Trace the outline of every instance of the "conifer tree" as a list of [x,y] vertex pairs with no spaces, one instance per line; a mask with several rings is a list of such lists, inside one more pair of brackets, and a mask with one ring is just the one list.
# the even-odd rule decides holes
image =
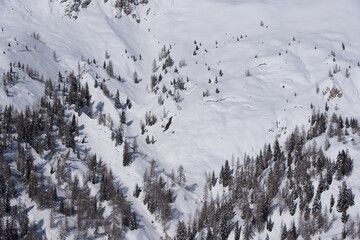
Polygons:
[[282,224],[281,229],[281,234],[280,238],[281,240],[285,240],[287,237],[288,233],[287,229],[286,224]]
[[225,240],[228,239],[229,231],[229,218],[228,220],[225,214],[221,217],[221,218],[219,226],[219,235],[221,240]]
[[[114,75],[113,68],[113,66],[112,61],[110,60],[106,68],[107,73],[111,79]],[[103,66],[106,66],[105,61],[104,63],[105,65]]]
[[25,206],[20,204],[19,208],[20,212],[19,227],[20,225],[20,237],[23,237],[27,235],[29,228],[29,220],[26,208]]
[[186,182],[185,172],[183,167],[184,166],[180,165],[177,172],[178,172],[177,181],[180,186],[183,187],[185,186]]
[[211,182],[212,186],[215,186],[217,181],[217,177],[216,179],[215,174],[213,170],[211,178]]
[[131,216],[130,222],[129,224],[129,228],[130,230],[134,230],[138,229],[137,218],[136,220],[136,215],[134,212]]
[[129,166],[131,162],[131,156],[128,142],[125,140],[123,151],[123,166]]
[[291,224],[291,228],[290,228],[288,233],[287,236],[287,240],[296,240],[297,238],[297,232],[295,224],[295,222],[292,222]]
[[234,231],[235,233],[234,240],[240,240],[240,233],[239,224],[240,223],[236,222]]
[[115,135],[115,146],[120,145],[123,143],[124,128],[122,124],[123,123],[120,123],[119,127]]
[[342,151],[338,153],[336,164],[336,176],[337,180],[341,180],[344,176],[348,176],[352,173],[353,167],[353,161],[348,154],[348,153],[343,150]]
[[266,229],[270,232],[272,231],[274,223],[271,219],[271,216],[267,221],[266,225]]
[[178,221],[176,233],[176,235],[175,239],[178,240],[186,240],[187,238],[187,230],[184,222],[182,221]]
[[338,212],[342,213],[346,212],[349,207],[349,206],[353,206],[355,204],[354,199],[354,195],[352,192],[351,188],[347,188],[347,185],[345,180],[344,182],[343,180],[342,185],[339,190],[339,194],[336,208]]
[[119,90],[117,90],[115,98],[115,106],[118,110],[119,109],[121,108],[120,97]]
[[231,171],[228,160],[226,160],[225,163],[223,173],[223,186],[226,187],[230,184],[231,180]]
[[133,80],[135,84],[139,83],[138,75],[136,71],[133,73]]
[[122,124],[126,124],[126,114],[125,110],[122,110],[120,118]]

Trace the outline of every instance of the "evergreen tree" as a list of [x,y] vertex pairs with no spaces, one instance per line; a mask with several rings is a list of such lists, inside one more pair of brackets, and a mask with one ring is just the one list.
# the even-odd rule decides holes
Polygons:
[[28,194],[29,192],[29,197],[33,199],[34,199],[39,196],[37,195],[38,191],[38,181],[36,172],[32,171],[30,175],[29,183]]
[[27,235],[29,228],[29,220],[26,208],[24,205],[20,205],[19,207],[20,215],[19,223],[20,229],[20,237],[23,237]]
[[176,235],[175,239],[178,240],[186,240],[187,238],[187,230],[184,222],[182,221],[178,221],[176,233]]
[[217,179],[215,176],[214,170],[212,173],[211,180],[211,185],[214,186],[216,185]]
[[348,154],[348,153],[343,150],[342,151],[338,153],[336,164],[336,176],[337,180],[341,180],[344,176],[348,176],[351,175],[353,167],[353,161]]
[[124,131],[122,123],[120,123],[119,128],[116,132],[115,137],[115,146],[120,145],[123,143],[123,139]]
[[342,213],[346,212],[349,207],[349,206],[353,206],[355,204],[354,201],[354,195],[352,192],[351,188],[347,188],[346,182],[344,181],[343,180],[342,185],[339,190],[339,194],[336,207],[338,212]]
[[130,222],[129,225],[129,229],[132,230],[136,230],[138,227],[137,222],[136,215],[134,212],[131,216]]
[[273,228],[274,223],[271,219],[270,217],[267,221],[266,228],[269,232],[271,232]]
[[134,195],[137,199],[138,198],[141,192],[141,188],[137,185],[139,184],[136,184],[135,189],[133,193],[133,197]]
[[224,168],[221,169],[223,170],[221,176],[222,174],[222,183],[224,187],[226,187],[230,184],[231,180],[231,172],[228,160],[226,160],[225,163]]
[[67,81],[70,81],[70,88],[68,97],[68,101],[70,105],[75,104],[78,100],[78,90],[79,92],[77,80],[74,74],[74,72],[70,72],[70,73],[67,77]]
[[253,226],[251,216],[250,217],[245,219],[242,230],[243,234],[243,238],[247,240],[252,239],[254,234],[253,230]]
[[235,233],[234,240],[240,240],[240,233],[239,224],[240,223],[236,222],[234,231]]
[[332,207],[334,206],[335,200],[333,196],[333,194],[331,194],[330,203],[330,214],[332,211]]
[[[111,79],[114,75],[113,68],[113,66],[112,61],[110,60],[107,67],[106,68],[107,73]],[[105,65],[103,66],[106,66],[105,61],[104,63]]]
[[285,240],[287,237],[288,233],[287,229],[286,224],[282,224],[281,229],[281,234],[280,238],[281,240]]
[[88,167],[89,167],[89,177],[90,181],[94,184],[96,184],[97,180],[96,178],[97,168],[96,170],[97,164],[96,155],[95,155],[91,157],[90,160]]
[[120,118],[122,124],[126,124],[126,114],[125,110],[122,110]]
[[348,216],[346,210],[342,212],[341,219],[342,223],[346,224],[346,223],[348,220]]
[[297,205],[296,204],[294,201],[293,196],[290,196],[288,202],[288,206],[290,215],[293,216],[295,214]]
[[225,215],[223,215],[220,221],[219,230],[219,235],[221,240],[225,240],[228,239],[229,231],[229,225],[228,227],[229,221]]
[[186,183],[186,180],[185,173],[184,169],[182,165],[180,165],[177,172],[178,174],[177,179],[177,183],[182,187],[184,187]]
[[138,75],[136,71],[133,73],[133,80],[135,84],[139,83]]
[[292,226],[288,233],[287,238],[287,240],[296,240],[297,238],[297,232],[295,224],[295,222],[292,222],[291,226],[292,224]]
[[211,240],[215,239],[215,238],[209,225],[207,228],[207,231],[206,240]]
[[327,185],[330,186],[332,183],[333,173],[333,169],[331,165],[333,164],[329,163],[327,167],[326,178]]
[[132,108],[132,103],[130,99],[129,98],[128,96],[126,100],[126,104],[129,110],[130,109]]
[[131,162],[131,155],[128,142],[125,140],[123,151],[123,166],[129,166]]
[[156,59],[154,59],[152,65],[152,71],[154,74],[157,70],[157,66]]
[[121,108],[120,97],[119,90],[117,90],[115,98],[115,106],[118,110],[119,109]]
[[280,145],[278,141],[278,139],[276,139],[273,146],[273,157],[274,161],[276,161],[280,159],[281,157],[281,152]]

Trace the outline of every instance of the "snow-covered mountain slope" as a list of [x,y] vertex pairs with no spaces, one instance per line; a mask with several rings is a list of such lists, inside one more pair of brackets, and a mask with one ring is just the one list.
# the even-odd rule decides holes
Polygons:
[[[6,75],[13,63],[11,76],[16,79],[0,86],[0,106],[10,105],[23,110],[29,105],[36,104],[44,94],[44,82],[49,78],[62,89],[65,83],[58,83],[59,73],[65,78],[72,70],[82,85],[88,83],[92,97],[93,118],[83,113],[77,118],[81,131],[76,145],[83,157],[85,147],[108,165],[136,213],[141,226],[138,230],[125,232],[128,239],[157,239],[175,234],[178,220],[188,221],[202,205],[206,172],[219,172],[225,160],[238,159],[242,162],[244,154],[256,155],[265,143],[273,143],[276,137],[282,145],[296,126],[308,128],[313,109],[323,111],[327,105],[329,120],[333,113],[350,118],[360,118],[359,95],[360,62],[359,1],[353,0],[344,2],[332,0],[303,1],[187,0],[157,0],[132,5],[133,11],[128,15],[115,6],[118,1],[110,0],[75,1],[45,0],[32,1],[18,0],[0,0],[0,74]],[[185,169],[186,186],[174,186],[175,201],[171,203],[173,219],[162,225],[143,203],[143,192],[138,199],[131,194],[136,184],[143,185],[143,176],[153,158],[158,164],[158,172],[169,184],[172,170],[176,172],[181,164]],[[121,110],[115,107],[115,97],[118,89],[123,109],[127,98],[131,100],[132,107],[126,111],[126,123],[124,127],[124,138],[130,142],[136,139],[139,150],[131,166],[123,167],[123,145],[116,146],[111,137],[113,130],[119,127]],[[339,150],[347,148],[354,161],[354,172],[346,181],[355,195],[355,208],[359,201],[358,170],[360,166],[356,160],[359,156],[359,134],[351,134],[346,143],[332,141],[326,155],[335,160]],[[281,221],[290,222],[292,215],[281,216],[275,211],[277,232],[268,235],[275,239],[279,234]],[[147,113],[158,118],[153,126],[146,125],[143,135],[140,126]],[[324,238],[330,239],[343,230],[339,217],[329,234],[324,234]],[[98,125],[98,118],[102,113],[112,119],[113,127]],[[212,191],[213,198],[230,193],[218,184]],[[48,213],[40,214],[35,210],[29,210],[29,217],[39,222]],[[110,92],[108,98],[99,87],[95,88],[95,82],[105,84]],[[341,180],[331,187],[331,193],[337,196]],[[55,239],[57,232],[45,224],[46,232]],[[325,133],[316,139],[318,146],[324,146]],[[72,172],[82,177],[86,170],[80,167]],[[114,73],[109,75],[103,65],[109,66],[111,61]],[[151,75],[163,78],[151,85]],[[163,56],[172,56],[166,68],[166,58],[160,59],[161,51]],[[75,3],[80,5],[77,11],[68,13]],[[67,114],[70,119],[75,107],[69,107]],[[155,140],[147,145],[146,136]],[[134,71],[138,77],[138,83],[134,83]],[[75,237],[75,229],[67,237]],[[254,233],[264,238],[266,233]],[[85,9],[81,3],[90,2]]]

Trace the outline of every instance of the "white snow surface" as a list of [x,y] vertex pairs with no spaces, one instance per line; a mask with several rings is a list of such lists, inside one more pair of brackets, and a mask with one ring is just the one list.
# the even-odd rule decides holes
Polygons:
[[[137,231],[128,231],[126,239],[157,239],[165,235],[163,229],[142,203],[142,198],[136,199],[131,195],[136,183],[141,184],[144,172],[154,158],[165,175],[183,165],[186,173],[188,189],[176,187],[176,202],[172,205],[175,219],[166,226],[167,235],[174,236],[177,220],[189,220],[201,204],[206,172],[214,170],[217,175],[224,161],[243,157],[245,153],[257,153],[265,143],[273,143],[276,136],[283,142],[296,125],[309,125],[308,120],[312,111],[310,104],[323,111],[326,101],[330,108],[329,117],[333,111],[344,116],[360,118],[360,67],[356,65],[360,60],[360,2],[356,0],[339,1],[333,0],[258,0],[254,1],[242,0],[153,0],[147,5],[140,5],[135,8],[141,23],[124,14],[121,18],[115,18],[119,13],[114,7],[114,1],[93,0],[86,10],[81,7],[76,20],[65,16],[64,11],[66,4],[59,1],[39,0],[0,0],[0,68],[0,74],[9,70],[9,63],[19,61],[39,70],[41,74],[56,81],[58,73],[73,70],[77,73],[77,64],[81,65],[81,83],[88,82],[92,95],[93,106],[102,108],[102,112],[110,115],[117,128],[120,111],[115,108],[113,99],[106,98],[101,90],[93,88],[96,73],[105,78],[106,74],[102,66],[107,51],[114,66],[115,76],[122,76],[123,82],[106,77],[105,81],[113,97],[119,88],[122,104],[128,96],[134,105],[127,113],[128,124],[125,128],[125,136],[130,140],[136,137],[141,153],[130,167],[122,167],[122,146],[116,147],[110,138],[111,132],[108,127],[99,126],[96,119],[91,119],[84,114],[79,117],[79,125],[84,125],[80,138],[87,137],[84,145],[110,166],[117,179],[127,191],[127,198],[139,215],[140,227]],[[9,87],[9,97],[0,87],[0,105],[11,104],[20,109],[39,100],[44,91],[43,84],[19,72],[20,80],[15,86]],[[359,168],[359,146],[333,142],[326,154],[334,159],[339,149],[348,148],[354,161],[354,172],[347,182],[353,190],[356,205],[360,203]],[[162,84],[171,89],[170,81],[181,76],[190,80],[185,84],[186,90],[180,91],[181,101],[177,103],[161,92]],[[157,94],[149,91],[153,58],[158,62],[159,70],[164,78]],[[164,44],[169,49],[175,64],[167,74],[161,71],[158,55]],[[146,110],[158,115],[158,122],[141,136],[139,124],[144,118]],[[40,220],[49,214],[45,211],[32,209],[30,219]],[[335,234],[341,233],[342,227],[338,218],[338,225],[321,238],[330,239]],[[341,91],[342,97],[328,100],[330,91],[334,86]],[[332,193],[337,197],[339,183],[335,182],[326,194]],[[342,69],[332,77],[327,76],[336,63]],[[284,222],[290,222],[293,217],[288,214],[280,217],[275,214],[273,220],[282,218]],[[223,194],[223,188],[218,186],[211,191],[214,197]],[[134,84],[131,77],[136,70],[141,80],[139,84]],[[156,142],[147,146],[145,142],[146,134],[155,138]],[[173,117],[171,126],[166,132],[160,125],[166,125],[169,117]],[[98,65],[88,65],[82,59],[96,59]],[[162,94],[165,101],[164,106],[158,106],[157,97]],[[46,230],[55,240],[57,232],[52,232],[45,221]],[[40,41],[30,36],[33,32],[40,34]],[[187,66],[179,68],[179,60],[185,60]],[[354,206],[350,215],[355,217],[358,210]],[[270,239],[275,238],[280,232],[273,231]],[[203,98],[203,92],[208,89],[211,94]],[[195,40],[199,49],[194,57]],[[355,142],[359,144],[360,136],[354,136]],[[337,55],[334,63],[331,50]],[[135,55],[138,60],[134,62],[130,55]],[[57,62],[53,58],[53,50],[57,55]],[[176,65],[180,73],[173,73]],[[244,76],[247,69],[252,76]],[[324,141],[320,138],[318,145],[322,145]],[[349,77],[344,73],[348,67]],[[220,69],[225,75],[219,77]],[[219,83],[214,83],[216,75]],[[221,92],[215,93],[216,87]],[[317,85],[320,91],[316,93]]]

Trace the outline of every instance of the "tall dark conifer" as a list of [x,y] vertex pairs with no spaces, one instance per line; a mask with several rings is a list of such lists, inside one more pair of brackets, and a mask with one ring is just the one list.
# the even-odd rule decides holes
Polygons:
[[125,140],[123,151],[123,166],[129,166],[131,162],[131,155],[128,142]]

